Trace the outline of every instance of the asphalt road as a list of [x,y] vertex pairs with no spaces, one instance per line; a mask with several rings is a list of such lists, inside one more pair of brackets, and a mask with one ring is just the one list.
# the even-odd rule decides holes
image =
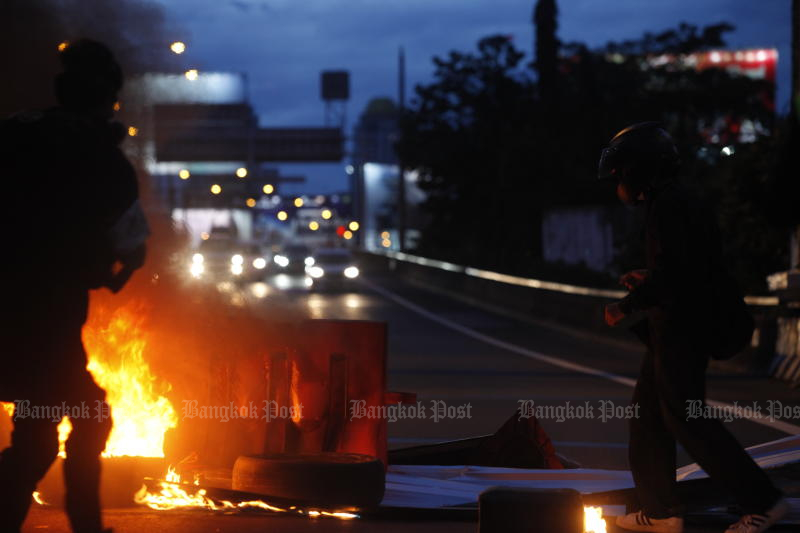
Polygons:
[[[247,287],[243,294],[253,308],[298,307],[315,318],[327,318],[386,321],[389,325],[389,390],[415,392],[423,405],[469,406],[469,417],[436,420],[430,415],[425,419],[397,421],[389,424],[390,448],[396,448],[492,433],[526,400],[539,407],[552,406],[551,417],[539,418],[560,453],[590,468],[627,469],[627,421],[623,418],[600,419],[600,405],[622,407],[628,404],[642,352],[631,347],[494,314],[456,300],[412,286],[386,274],[362,280],[352,292],[310,292],[300,288],[288,291],[280,290],[273,284]],[[477,525],[471,522],[425,521],[356,521],[316,520],[256,515],[228,516],[204,512],[134,510],[108,510],[107,521],[118,532],[165,531],[223,532],[228,531],[408,531],[423,532],[476,531]],[[799,392],[778,381],[709,371],[708,396],[716,401],[745,404],[775,400],[797,406]],[[745,447],[785,436],[787,429],[740,419],[727,425]],[[26,523],[25,531],[68,531],[63,514],[54,509],[35,508]],[[557,418],[558,411],[570,407],[592,407],[594,418]],[[692,462],[684,453],[679,454],[679,464]],[[718,531],[722,529],[699,527],[689,531]],[[800,425],[800,420],[783,420],[792,424]]]

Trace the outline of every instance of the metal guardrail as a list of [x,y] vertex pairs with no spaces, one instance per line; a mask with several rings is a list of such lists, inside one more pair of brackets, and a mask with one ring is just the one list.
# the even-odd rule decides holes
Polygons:
[[[470,276],[502,283],[569,294],[614,299],[621,299],[627,295],[627,291],[619,290],[593,288],[542,280],[515,276],[461,265],[390,250],[370,251],[377,255],[383,255],[392,259],[451,272],[460,273]],[[750,306],[777,306],[779,302],[778,297],[768,296],[745,296],[745,302]]]

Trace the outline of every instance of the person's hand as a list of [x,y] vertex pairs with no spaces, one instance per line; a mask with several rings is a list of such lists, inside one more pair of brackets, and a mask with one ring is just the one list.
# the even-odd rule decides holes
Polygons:
[[641,269],[631,271],[625,274],[620,278],[619,283],[627,288],[630,292],[639,286],[648,278],[649,274],[648,270]]
[[606,305],[605,310],[605,321],[609,326],[614,327],[618,325],[626,316],[620,307],[619,303],[616,302]]

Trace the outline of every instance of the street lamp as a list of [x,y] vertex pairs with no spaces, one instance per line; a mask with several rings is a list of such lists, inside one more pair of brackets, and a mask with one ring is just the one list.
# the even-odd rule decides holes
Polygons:
[[239,178],[244,178],[247,176],[248,172],[246,168],[242,167],[241,167],[236,170],[236,176]]
[[274,186],[270,184],[267,184],[263,186],[263,192],[268,195],[273,193],[274,191]]
[[186,48],[185,43],[178,41],[175,42],[173,42],[170,46],[170,50],[174,53],[178,55],[183,54]]

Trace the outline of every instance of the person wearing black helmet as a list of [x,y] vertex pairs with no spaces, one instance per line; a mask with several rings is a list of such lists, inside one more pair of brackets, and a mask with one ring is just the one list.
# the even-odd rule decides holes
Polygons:
[[100,533],[102,529],[99,494],[100,458],[112,425],[104,392],[86,369],[87,361],[80,333],[87,316],[89,290],[104,287],[118,292],[144,260],[147,225],[138,202],[138,189],[135,171],[119,147],[126,129],[111,120],[123,79],[121,70],[108,48],[96,41],[84,40],[69,45],[59,54],[63,70],[54,81],[58,107],[42,111],[24,111],[0,122],[0,175],[4,180],[4,204],[0,214],[0,224],[6,232],[7,255],[0,267],[3,279],[9,281],[4,289],[5,312],[0,326],[0,368],[0,401],[16,402],[11,446],[0,453],[0,532],[18,532],[30,508],[31,494],[56,457],[59,449],[57,426],[63,406],[68,408],[72,431],[65,445],[66,457],[63,468],[66,491],[65,509],[75,533]]
[[606,306],[605,317],[610,327],[640,318],[632,328],[648,347],[631,402],[640,406],[640,416],[630,422],[629,460],[640,510],[618,518],[617,525],[629,530],[674,533],[683,532],[683,507],[678,498],[676,483],[676,442],[680,444],[722,490],[728,491],[741,508],[743,519],[729,527],[726,533],[761,533],[786,514],[788,505],[780,492],[718,419],[706,417],[702,408],[705,404],[705,373],[710,355],[720,340],[713,332],[714,317],[719,314],[719,292],[715,290],[728,275],[722,262],[721,239],[712,211],[676,181],[680,162],[676,147],[670,136],[658,122],[644,122],[627,127],[614,136],[600,156],[599,179],[615,182],[618,198],[628,206],[642,205],[646,211],[644,232],[646,268],[626,273],[620,281],[630,292],[623,300]]

